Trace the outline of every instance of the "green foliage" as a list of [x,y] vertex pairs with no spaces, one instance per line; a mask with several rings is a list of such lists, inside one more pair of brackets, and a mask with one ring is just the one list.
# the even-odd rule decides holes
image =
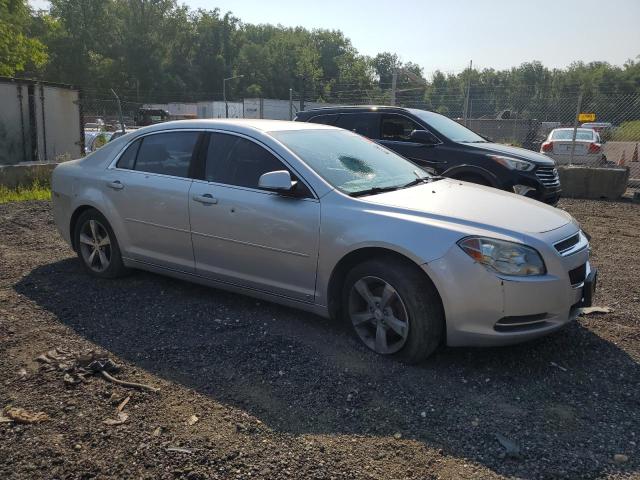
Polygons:
[[29,67],[38,68],[45,64],[47,57],[46,50],[43,44],[29,35],[29,29],[32,22],[32,16],[26,0],[0,0],[0,76],[11,76],[24,71]]
[[0,204],[15,201],[40,200],[49,200],[51,197],[51,193],[50,186],[46,183],[35,180],[30,186],[24,187],[20,186],[14,189],[10,189],[0,184]]
[[618,127],[613,131],[611,140],[616,141],[627,141],[640,142],[640,120],[633,121],[624,122]]

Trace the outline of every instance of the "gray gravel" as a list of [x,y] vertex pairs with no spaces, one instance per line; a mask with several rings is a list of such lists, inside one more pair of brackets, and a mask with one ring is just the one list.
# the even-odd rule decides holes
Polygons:
[[[614,308],[613,313],[591,315],[546,338],[519,346],[488,349],[443,349],[421,366],[407,366],[381,358],[363,348],[344,325],[280,306],[139,271],[118,282],[89,278],[55,231],[47,201],[0,205],[0,407],[10,404],[49,414],[51,421],[36,425],[0,424],[0,478],[603,478],[631,478],[640,475],[640,346],[640,287],[637,254],[640,249],[640,207],[632,204],[566,200],[561,202],[593,236],[594,256],[602,277],[595,304]],[[119,378],[160,386],[160,394],[132,391],[95,379],[77,386],[66,386],[57,372],[41,372],[33,358],[55,346],[71,349],[101,348],[123,366]],[[127,423],[109,427],[101,422],[114,414],[114,403],[130,394]],[[186,419],[195,414],[200,420],[191,426]]]

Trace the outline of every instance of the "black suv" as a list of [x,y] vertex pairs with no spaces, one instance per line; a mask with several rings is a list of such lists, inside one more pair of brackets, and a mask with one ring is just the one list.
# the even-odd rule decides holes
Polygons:
[[493,143],[456,122],[440,114],[417,109],[382,106],[357,107],[329,107],[299,112],[294,120],[331,125],[353,131],[374,140],[416,163],[426,170],[439,175],[490,186],[530,197],[554,205],[558,202],[561,190],[558,174],[553,160],[542,154],[524,149]]

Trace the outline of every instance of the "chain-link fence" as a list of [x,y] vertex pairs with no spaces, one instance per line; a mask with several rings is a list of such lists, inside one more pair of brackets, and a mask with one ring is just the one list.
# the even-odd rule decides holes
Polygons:
[[287,120],[293,118],[299,110],[336,105],[393,105],[430,110],[446,115],[492,141],[525,148],[543,153],[553,158],[558,165],[581,165],[593,167],[626,166],[630,168],[630,179],[640,179],[639,147],[640,143],[640,92],[630,94],[617,92],[593,91],[583,86],[554,95],[521,87],[516,91],[496,86],[469,85],[456,92],[427,85],[419,87],[400,85],[395,88],[380,88],[364,89],[347,85],[338,87],[328,93],[306,90],[303,100],[300,92],[292,90],[289,99],[247,98],[225,102],[218,100],[160,103],[136,101],[120,97],[120,110],[113,94],[83,96],[82,110],[87,129],[114,131],[121,129],[121,122],[127,129],[160,121],[195,118],[261,118]]

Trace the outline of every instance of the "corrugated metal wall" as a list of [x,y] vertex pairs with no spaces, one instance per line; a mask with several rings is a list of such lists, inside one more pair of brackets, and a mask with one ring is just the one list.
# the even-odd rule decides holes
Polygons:
[[0,165],[10,165],[25,162],[50,162],[78,158],[83,155],[84,134],[83,133],[79,90],[70,87],[20,79],[0,78]]

